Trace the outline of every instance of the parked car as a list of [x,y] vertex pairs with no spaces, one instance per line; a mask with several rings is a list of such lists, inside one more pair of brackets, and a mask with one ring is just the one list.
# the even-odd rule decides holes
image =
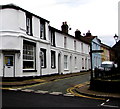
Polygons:
[[101,65],[101,66],[98,67],[99,70],[104,71],[109,71],[113,68],[117,68],[117,64],[116,64],[112,61],[103,61]]

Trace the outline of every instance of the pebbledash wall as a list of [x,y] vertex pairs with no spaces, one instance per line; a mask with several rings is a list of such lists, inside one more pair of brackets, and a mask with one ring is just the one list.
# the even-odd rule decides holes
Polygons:
[[82,71],[86,71],[90,69],[90,55],[89,57],[90,46],[89,44],[74,37],[60,30],[58,30],[50,26],[49,21],[29,12],[19,7],[12,4],[8,4],[10,5],[2,5],[0,11],[0,76],[3,77],[16,77],[33,76],[37,76],[55,74],[59,74],[64,73],[62,74],[78,72]]

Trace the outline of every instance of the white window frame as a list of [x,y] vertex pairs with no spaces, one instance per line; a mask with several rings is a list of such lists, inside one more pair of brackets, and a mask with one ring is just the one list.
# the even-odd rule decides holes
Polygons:
[[77,57],[75,57],[75,68],[77,68]]
[[55,53],[55,51],[52,51],[51,49],[51,68],[56,68],[56,63],[55,60],[56,62],[55,56],[56,58]]
[[74,40],[74,49],[76,52],[76,40]]
[[65,35],[64,40],[64,48],[67,48],[67,37]]
[[30,36],[30,18],[27,17],[27,23],[26,21],[27,25],[26,23],[27,27],[27,32]]
[[45,65],[44,59],[45,61],[44,55],[45,55],[43,51],[41,51],[41,67],[44,67]]
[[82,58],[82,69],[86,69],[84,67],[84,58]]
[[26,32],[27,34],[32,36],[33,35],[32,32],[32,15],[28,13],[26,13]]
[[40,52],[41,58],[40,56],[41,60],[41,68],[46,68],[46,49],[41,48],[40,51]]
[[64,70],[68,70],[68,55],[64,55]]
[[45,28],[45,22],[41,21],[40,22],[40,39],[44,39],[45,40],[46,39]]
[[84,50],[83,46],[83,43],[81,43],[81,50],[82,54]]
[[24,63],[23,66],[23,70],[35,70],[35,49],[34,45],[27,44],[23,44],[23,63],[26,62],[33,62],[33,68],[24,68]]
[[54,46],[55,46],[55,31],[51,30],[51,40],[50,38],[51,42],[51,45]]

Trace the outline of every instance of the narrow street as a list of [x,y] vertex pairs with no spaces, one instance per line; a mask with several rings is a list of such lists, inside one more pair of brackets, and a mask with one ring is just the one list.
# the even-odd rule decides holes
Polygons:
[[58,95],[47,94],[33,93],[29,92],[31,93],[26,92],[16,91],[3,91],[3,99],[2,104],[3,102],[3,107],[29,107],[31,109],[33,107],[34,107],[33,109],[36,107],[97,107],[103,102],[105,101],[101,100],[97,100],[84,98],[78,97]]
[[110,99],[103,99],[105,100],[99,99],[89,98],[85,97],[75,96],[67,92],[67,89],[74,86],[78,84],[81,84],[86,82],[89,81],[89,76],[90,76],[87,72],[87,74],[80,75],[78,76],[70,77],[62,79],[55,80],[50,82],[46,82],[40,85],[37,84],[33,86],[32,85],[28,87],[28,86],[25,87],[18,90],[3,90],[2,93],[2,101],[3,107],[24,107],[33,108],[33,109],[37,107],[74,107],[93,107],[97,108],[102,107],[102,109],[107,108],[105,107],[113,109],[114,108],[119,108],[120,106],[119,101],[120,103],[120,100]]
[[59,79],[54,81],[48,82],[44,84],[34,86],[27,88],[27,85],[26,88],[23,89],[28,89],[36,91],[39,90],[48,91],[49,93],[54,92],[60,92],[64,94],[67,93],[66,90],[71,87],[75,86],[75,85],[83,83],[90,80],[89,79],[90,74],[88,73],[86,74],[85,74],[77,76],[70,77],[62,79]]

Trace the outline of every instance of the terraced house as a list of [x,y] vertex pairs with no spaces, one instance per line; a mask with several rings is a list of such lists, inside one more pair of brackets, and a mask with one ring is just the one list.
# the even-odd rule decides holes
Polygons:
[[[99,36],[91,36],[93,35],[89,32],[91,31],[89,31],[87,32],[85,37],[87,41],[91,44],[91,51],[100,50],[101,50],[101,40],[97,37]],[[94,69],[99,67],[101,64],[101,53],[97,52],[96,53],[92,53],[92,60],[91,58],[92,62],[92,70],[94,70]]]
[[90,58],[89,53],[90,49],[90,45],[84,38],[80,35],[80,31],[77,30],[75,33],[75,36],[69,35],[67,22],[63,22],[63,25],[61,26],[61,30],[59,30],[55,28],[50,26],[50,22],[47,20],[36,15],[21,8],[17,6],[12,4],[7,4],[9,5],[2,5],[0,11],[0,76],[3,77],[20,77],[37,76],[55,74],[59,74],[64,73],[62,74],[78,72],[88,70],[90,69]]
[[104,61],[110,61],[111,60],[110,57],[110,52],[111,54],[110,50],[111,52],[111,47],[110,47],[105,44],[101,43],[101,50],[105,51],[102,53],[101,54],[101,59],[102,63]]

